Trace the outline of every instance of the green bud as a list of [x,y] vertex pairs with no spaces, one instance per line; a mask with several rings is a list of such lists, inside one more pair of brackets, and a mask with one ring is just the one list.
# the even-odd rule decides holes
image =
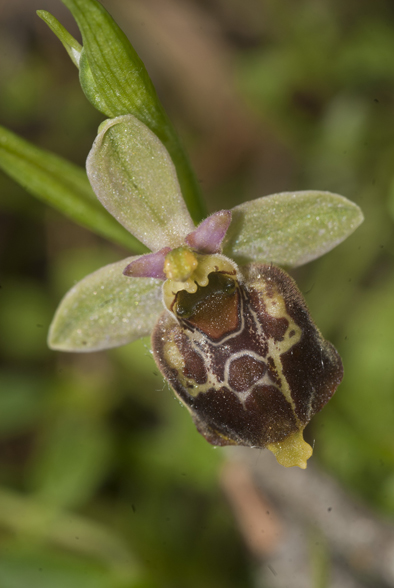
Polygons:
[[80,82],[84,93],[93,106],[108,117],[113,118],[123,115],[132,114],[147,126],[164,144],[174,163],[184,199],[193,219],[197,224],[206,216],[199,186],[187,156],[171,123],[162,107],[145,67],[132,45],[123,32],[104,8],[95,0],[62,0],[73,15],[79,27],[83,41],[83,49],[55,18],[45,11],[39,11],[39,15],[50,27],[63,44],[73,61],[80,71]]
[[107,116],[112,118],[121,115],[132,113],[149,126],[153,124],[158,124],[163,117],[163,112],[152,83],[141,60],[125,35],[105,9],[96,0],[62,0],[72,13],[82,34],[85,57],[91,71],[87,75],[86,64],[81,71],[81,85],[88,98],[98,93],[101,98],[94,100],[93,105]]

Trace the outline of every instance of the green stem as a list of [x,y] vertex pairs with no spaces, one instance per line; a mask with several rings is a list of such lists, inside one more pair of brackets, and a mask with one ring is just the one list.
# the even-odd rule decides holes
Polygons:
[[163,143],[168,151],[175,166],[183,197],[193,220],[197,225],[208,215],[199,184],[191,164],[187,153],[183,146],[181,141],[166,113],[162,108],[163,119],[155,128],[150,128],[159,138]]

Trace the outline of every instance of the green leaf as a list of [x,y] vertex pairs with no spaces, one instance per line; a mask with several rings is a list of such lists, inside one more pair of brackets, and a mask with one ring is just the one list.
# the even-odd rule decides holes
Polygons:
[[80,83],[87,98],[99,111],[111,118],[127,114],[133,114],[153,131],[166,146],[175,165],[184,199],[196,224],[205,217],[205,207],[202,200],[200,188],[187,156],[171,123],[163,109],[144,65],[126,36],[103,7],[95,0],[62,0],[72,13],[82,34],[83,46],[80,63]]
[[166,246],[176,247],[182,244],[186,235],[195,229],[182,197],[173,163],[165,147],[149,128],[132,115],[125,115],[108,121],[102,124],[98,135],[87,160],[87,173],[92,186],[98,198],[111,214],[138,239],[154,252]]
[[74,221],[98,234],[107,238],[138,253],[144,252],[145,248],[134,238],[125,231],[102,207],[94,195],[84,170],[60,157],[32,145],[6,129],[0,126],[0,168],[28,191],[39,199],[52,206]]
[[52,425],[47,433],[45,446],[41,448],[40,455],[32,474],[33,484],[36,496],[39,501],[53,507],[62,508],[78,508],[93,496],[94,492],[105,477],[110,462],[111,450],[111,440],[107,428],[93,419],[87,419],[75,414],[68,414],[63,411],[61,418]]
[[37,15],[45,22],[58,38],[62,43],[70,57],[76,67],[79,67],[80,57],[81,57],[82,47],[76,40],[61,24],[57,19],[48,12],[44,10],[38,10]]
[[12,545],[5,547],[0,563],[0,585],[4,588],[22,588],[26,587],[33,588],[70,588],[71,586],[87,588],[113,588],[120,585],[116,581],[118,574],[113,572],[108,566],[103,565],[88,558],[82,558],[70,553],[57,551],[40,545],[30,545],[31,541],[25,546]]
[[274,263],[282,266],[297,267],[319,257],[332,249],[350,235],[363,222],[363,214],[358,206],[344,197],[327,192],[310,191],[275,194],[244,203],[232,209],[232,222],[226,236],[224,247],[224,253],[241,264],[252,262]]
[[137,257],[131,257],[104,267],[86,277],[69,291],[60,304],[50,328],[48,341],[50,348],[65,351],[93,351],[122,345],[149,334],[163,309],[161,298],[161,280],[149,278],[130,278],[123,275],[123,269]]
[[[39,543],[52,543],[69,553],[76,552],[81,556],[86,555],[89,562],[96,559],[104,566],[110,566],[116,569],[133,573],[136,569],[135,561],[129,547],[126,542],[109,528],[90,519],[74,514],[69,511],[64,512],[40,501],[27,497],[26,493],[18,493],[0,486],[0,524],[2,529],[9,529],[16,537],[20,537],[29,546]],[[0,586],[15,586],[23,588],[33,586],[32,582],[23,582],[12,584],[7,584],[3,582],[5,570],[2,565],[5,560],[3,552],[0,561]],[[64,585],[54,579],[52,583],[45,584],[50,588],[57,588]],[[67,586],[81,586],[80,582],[72,583]],[[37,582],[37,586],[41,588],[44,584]]]

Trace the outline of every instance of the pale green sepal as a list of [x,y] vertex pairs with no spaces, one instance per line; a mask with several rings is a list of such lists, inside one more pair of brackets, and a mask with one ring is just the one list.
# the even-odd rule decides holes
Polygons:
[[49,27],[58,38],[60,40],[70,57],[76,67],[79,67],[80,58],[82,49],[82,47],[70,33],[61,24],[57,19],[48,12],[44,10],[38,10],[37,14]]
[[346,238],[360,225],[364,218],[362,212],[358,206],[344,197],[328,192],[305,191],[275,194],[244,203],[232,209],[232,221],[225,239],[223,252],[240,264],[252,262],[274,263],[285,267],[297,267],[319,257],[332,249]]
[[89,352],[123,345],[139,338],[150,334],[163,308],[161,290],[162,280],[150,278],[131,278],[123,275],[124,268],[138,257],[130,257],[121,261],[108,265],[89,275],[74,286],[65,296],[58,307],[49,331],[48,344],[53,349],[72,352]]
[[88,181],[85,170],[56,155],[36,147],[16,135],[10,131],[0,126],[0,168],[30,193],[52,206],[77,223],[137,253],[144,253],[146,250],[141,243],[121,227],[101,205],[98,201]]
[[163,144],[149,128],[132,115],[126,115],[104,122],[87,159],[87,173],[94,191],[101,202],[114,217],[138,239],[154,252],[166,246],[173,248],[180,246],[187,234],[195,229],[181,194],[174,166],[170,157]]

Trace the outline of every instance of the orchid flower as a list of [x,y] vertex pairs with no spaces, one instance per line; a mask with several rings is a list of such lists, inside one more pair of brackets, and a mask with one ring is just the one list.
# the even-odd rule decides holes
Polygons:
[[55,350],[79,352],[95,351],[123,345],[152,333],[153,356],[162,374],[189,411],[198,430],[212,445],[243,445],[270,449],[282,465],[304,467],[313,450],[303,439],[303,430],[313,415],[328,402],[344,376],[340,355],[320,334],[293,279],[280,267],[294,268],[323,255],[351,234],[364,219],[360,207],[339,195],[319,191],[289,192],[260,198],[213,214],[196,226],[192,219],[204,218],[198,183],[177,135],[159,101],[142,61],[115,22],[96,0],[62,0],[74,16],[82,34],[83,46],[47,11],[37,12],[58,37],[78,70],[84,95],[108,119],[101,125],[86,164],[90,188],[84,171],[57,157],[28,144],[5,129],[0,129],[0,166],[34,194],[92,230],[127,245],[148,248],[152,253],[130,257],[99,269],[74,286],[62,300],[50,327],[49,346]]
[[87,174],[96,196],[105,207],[130,233],[152,251],[148,254],[130,257],[102,268],[75,285],[62,300],[50,327],[49,344],[52,349],[77,352],[96,351],[125,344],[151,334],[154,359],[176,394],[189,410],[199,432],[213,445],[242,445],[269,448],[283,465],[304,467],[313,450],[303,439],[303,430],[312,416],[322,408],[334,393],[342,378],[343,370],[339,354],[329,342],[325,341],[310,317],[303,298],[291,277],[277,266],[296,267],[322,255],[344,240],[363,220],[360,209],[344,197],[326,192],[309,191],[277,194],[241,204],[229,211],[218,211],[195,226],[183,199],[172,159],[162,142],[146,125],[130,113],[107,120],[102,124],[87,160]]

